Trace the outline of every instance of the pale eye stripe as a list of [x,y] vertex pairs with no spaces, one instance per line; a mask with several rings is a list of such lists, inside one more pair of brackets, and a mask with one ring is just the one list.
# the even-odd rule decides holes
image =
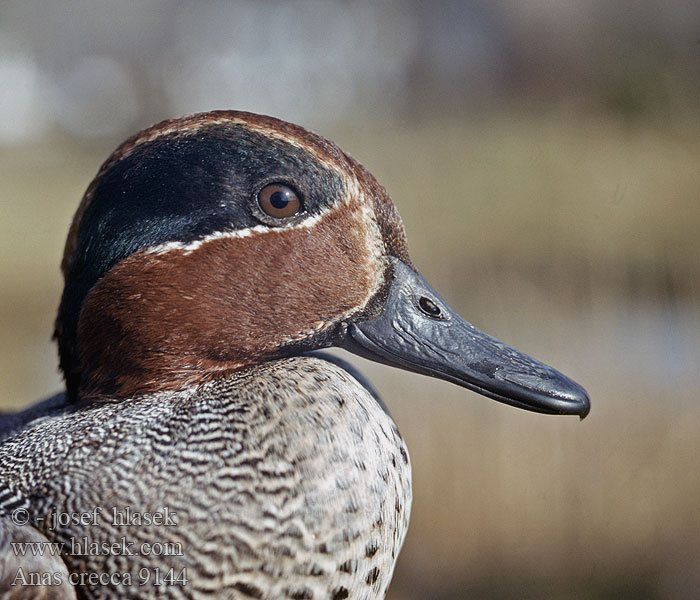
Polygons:
[[202,238],[188,242],[171,241],[146,249],[145,253],[150,255],[154,254],[158,255],[167,253],[173,251],[177,251],[186,254],[193,252],[209,242],[220,239],[233,239],[250,237],[255,235],[280,233],[289,230],[310,228],[322,219],[322,215],[314,215],[302,221],[291,225],[280,227],[272,227],[260,224],[253,227],[238,230],[218,231],[207,235]]

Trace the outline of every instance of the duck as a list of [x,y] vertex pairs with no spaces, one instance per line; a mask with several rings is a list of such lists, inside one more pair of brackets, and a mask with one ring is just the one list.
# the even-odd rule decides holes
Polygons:
[[[587,415],[591,403],[584,388],[558,371],[489,336],[459,316],[425,280],[410,259],[403,223],[387,192],[361,164],[335,144],[299,126],[271,117],[238,111],[214,111],[167,120],[141,131],[121,144],[102,165],[84,195],[70,228],[61,265],[65,284],[54,329],[66,390],[21,412],[2,415],[0,422],[0,585],[1,598],[179,598],[371,600],[385,597],[408,526],[412,495],[410,455],[394,421],[371,383],[353,365],[323,350],[334,346],[389,366],[437,377],[512,406],[550,415]],[[36,544],[45,554],[20,551],[20,543]]]

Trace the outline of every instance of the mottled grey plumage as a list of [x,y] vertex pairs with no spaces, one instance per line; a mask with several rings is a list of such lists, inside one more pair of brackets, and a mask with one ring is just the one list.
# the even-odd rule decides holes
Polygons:
[[[191,392],[161,394],[114,403],[94,404],[36,421],[0,445],[0,481],[14,489],[22,500],[7,501],[5,519],[20,504],[28,509],[32,524],[51,541],[64,543],[64,559],[71,572],[119,574],[131,573],[131,585],[87,585],[76,588],[81,598],[158,598],[372,599],[384,597],[407,527],[411,501],[410,467],[406,448],[391,418],[364,387],[340,367],[318,358],[298,357],[275,361],[241,372]],[[113,527],[112,510],[124,511],[128,507],[139,513],[168,511],[176,525]],[[88,513],[101,506],[97,524],[71,525],[51,531],[51,513]],[[113,554],[79,556],[73,551],[86,535],[90,543],[121,544]],[[185,569],[187,585],[138,585],[149,574],[152,581],[156,571],[178,575]],[[173,556],[135,555],[143,542],[168,544]]]

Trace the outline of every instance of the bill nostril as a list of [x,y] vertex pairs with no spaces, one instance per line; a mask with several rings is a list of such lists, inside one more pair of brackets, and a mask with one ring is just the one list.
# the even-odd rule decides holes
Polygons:
[[427,297],[424,296],[420,298],[418,303],[421,310],[423,312],[427,315],[434,318],[438,318],[441,316],[442,312],[438,305],[434,301]]

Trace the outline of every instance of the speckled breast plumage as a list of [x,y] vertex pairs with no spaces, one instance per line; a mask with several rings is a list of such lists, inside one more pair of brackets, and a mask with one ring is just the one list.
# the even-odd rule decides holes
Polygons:
[[[84,598],[168,598],[368,599],[384,597],[407,528],[411,501],[410,467],[406,448],[391,418],[373,396],[342,368],[318,358],[298,357],[264,364],[208,385],[196,392],[137,398],[129,402],[92,406],[40,420],[0,446],[0,479],[14,482],[15,499],[5,510],[24,506],[49,540],[80,551],[86,542],[115,550],[107,554],[92,553],[63,552],[70,571],[83,574],[78,591]],[[98,519],[51,530],[51,514],[88,514],[100,506]],[[146,513],[165,515],[167,521],[154,525],[113,525],[116,510],[124,521]],[[114,577],[105,585],[90,585],[85,573],[107,573]],[[171,578],[157,587],[155,577]]]

